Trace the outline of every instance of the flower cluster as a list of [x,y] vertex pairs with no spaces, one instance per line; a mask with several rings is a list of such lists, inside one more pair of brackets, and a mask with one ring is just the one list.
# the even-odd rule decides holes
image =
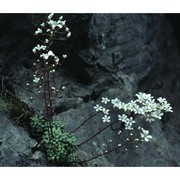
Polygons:
[[[39,28],[35,31],[35,35],[36,35],[42,34],[51,35],[58,32],[59,30],[63,30],[64,29],[66,33],[66,37],[69,38],[71,36],[71,32],[70,32],[68,27],[66,25],[66,20],[63,20],[63,16],[60,16],[58,20],[57,21],[52,19],[54,15],[52,12],[48,17],[48,20],[45,22],[41,23],[41,28]],[[45,43],[47,43],[50,41],[47,39],[45,39]]]
[[[41,23],[41,28],[38,28],[35,32],[35,34],[38,38],[41,41],[42,45],[39,44],[32,49],[32,52],[36,54],[39,58],[36,63],[36,65],[37,65],[42,62],[46,64],[45,65],[51,64],[51,68],[49,68],[51,72],[51,74],[54,70],[55,66],[60,64],[60,60],[57,56],[56,56],[52,50],[49,50],[49,49],[53,42],[56,38],[59,40],[63,39],[68,38],[71,36],[71,33],[69,29],[66,25],[66,20],[63,20],[63,18],[61,15],[58,20],[54,20],[52,19],[54,15],[55,14],[50,14],[46,22]],[[68,57],[66,56],[68,55],[64,54],[62,56],[63,59],[61,61],[62,61]],[[43,39],[41,38],[44,37]],[[58,39],[57,37],[58,35]]]
[[[54,14],[50,14],[45,22],[41,23],[39,28],[35,31],[35,36],[40,40],[41,44],[37,44],[32,50],[32,52],[39,58],[33,64],[35,68],[34,78],[33,79],[33,83],[34,83],[39,86],[38,94],[44,93],[43,92],[43,87],[47,87],[42,84],[49,79],[51,78],[52,74],[56,72],[56,67],[60,65],[67,58],[67,54],[62,54],[61,58],[55,55],[55,54],[50,48],[55,40],[63,40],[70,37],[71,33],[69,29],[66,25],[66,20],[63,20],[63,16],[61,16],[55,20],[54,19]],[[56,89],[49,81],[50,89],[54,92],[58,93],[58,89]],[[31,84],[27,83],[25,83],[29,85]]]
[[[100,107],[97,103],[96,107],[95,105],[94,108],[98,113],[98,111],[103,113],[105,115],[102,117],[103,121],[104,122],[110,122],[109,109],[103,108],[101,105]],[[102,102],[104,102],[104,99],[102,99]],[[105,104],[107,104],[106,102]]]
[[[94,108],[97,112],[101,112],[103,113],[103,117],[102,118],[103,122],[109,123],[111,122],[110,109],[111,108],[118,109],[116,110],[121,110],[120,112],[124,111],[124,114],[118,114],[118,120],[122,123],[124,123],[124,126],[126,130],[133,130],[136,123],[135,118],[135,116],[131,117],[131,114],[138,115],[140,115],[141,119],[145,119],[146,122],[151,122],[156,120],[157,119],[161,119],[165,112],[173,112],[172,108],[165,98],[159,97],[156,102],[154,98],[151,94],[148,94],[140,92],[136,94],[136,99],[131,101],[127,103],[123,102],[117,98],[111,100],[106,97],[103,97],[101,102],[105,105],[109,105],[111,107],[109,108],[105,108],[102,104],[102,106],[98,104],[95,105]],[[149,135],[149,131],[142,128],[141,127],[141,131],[140,136],[142,140],[143,141],[148,142],[152,137],[153,136]]]
[[125,123],[125,129],[128,130],[133,130],[132,126],[135,122],[132,117],[128,117],[127,115],[123,114],[122,115],[118,115],[118,120],[119,120]]

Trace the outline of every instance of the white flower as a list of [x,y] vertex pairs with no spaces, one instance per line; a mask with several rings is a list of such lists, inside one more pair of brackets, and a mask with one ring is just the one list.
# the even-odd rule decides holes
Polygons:
[[165,98],[158,97],[160,98],[156,99],[158,100],[160,104],[159,103],[159,107],[162,111],[163,110],[167,112],[173,112],[172,109],[172,108]]
[[63,18],[63,16],[61,16],[60,15],[59,20],[62,20]]
[[45,25],[44,21],[43,23],[40,24],[42,28],[43,27],[45,26]]
[[97,112],[102,110],[102,106],[99,106],[97,103],[95,107],[94,105],[94,108]]
[[49,20],[52,19],[52,18],[54,14],[55,13],[52,13],[48,15],[48,18]]
[[33,47],[32,52],[35,53],[37,52],[35,47],[34,49]]
[[106,97],[102,97],[102,101],[101,102],[105,104],[107,104],[110,100]]
[[120,100],[117,98],[113,99],[112,98],[111,102],[113,105],[113,107],[119,107],[120,104],[121,106]]
[[108,115],[109,113],[109,109],[102,108],[101,110],[104,114]]
[[54,53],[50,50],[48,53],[44,53],[39,56],[45,58],[43,59],[48,59],[50,55],[51,56],[54,56]]
[[66,26],[65,31],[69,31],[69,28],[67,27]]
[[154,102],[155,100],[153,98],[153,100],[149,102],[148,107],[146,110],[146,112],[149,111],[149,112],[154,111],[156,111],[158,106],[158,104]]
[[49,57],[49,55],[45,53],[44,53],[39,56],[45,58],[43,59],[48,59]]
[[71,32],[69,31],[67,35],[67,39],[68,38],[71,36]]
[[140,92],[134,96],[138,96],[137,97],[140,103],[141,102],[144,100],[144,94],[141,92]]
[[66,56],[68,55],[64,54],[61,56],[65,59],[68,57]]
[[65,26],[66,22],[66,20],[62,21],[61,22],[62,26]]
[[130,126],[133,126],[131,125],[135,123],[135,122],[131,116],[129,119],[128,117],[125,123]]
[[57,65],[59,63],[59,59],[56,55],[54,58],[54,60],[56,63]]
[[142,139],[142,141],[148,142],[151,138],[152,140],[152,136],[150,134],[149,136],[149,131],[147,130],[143,130],[145,129],[141,128],[142,132],[141,131],[140,135]]
[[132,126],[135,122],[131,116],[130,119],[127,115],[123,114],[124,115],[118,115],[118,120],[119,120],[125,123],[125,129],[128,130],[132,130],[133,129]]
[[38,43],[38,45],[34,47],[32,51],[35,53],[38,51],[36,50],[40,51],[41,50],[45,50],[47,47],[43,45],[39,45]]
[[147,122],[151,122],[155,121],[155,118],[147,117],[146,120]]
[[40,79],[41,78],[35,77],[34,76],[33,82],[38,83]]
[[45,39],[45,43],[48,43],[50,41],[47,39]]
[[135,101],[131,100],[128,104],[127,102],[127,105],[123,105],[122,107],[126,112],[126,110],[133,111],[137,111],[137,110],[139,107],[138,103],[137,105]]
[[55,29],[57,27],[61,29],[63,26],[59,21],[49,20],[48,23],[51,27],[53,29]]
[[136,94],[137,98],[138,98],[137,101],[141,103],[143,103],[145,101],[150,101],[153,97],[152,98],[151,94],[148,94],[140,92]]
[[35,35],[42,33],[42,31],[39,27],[35,32]]
[[102,117],[103,121],[104,122],[110,122],[110,116],[105,115]]
[[163,105],[164,111],[169,112],[173,112],[172,108],[168,102],[167,104],[165,104]]
[[50,50],[48,53],[49,56],[54,56],[54,53]]
[[150,116],[158,119],[162,119],[163,114],[164,115],[161,111],[157,110],[157,111],[151,113]]
[[125,129],[128,130],[133,130],[133,129],[131,125],[125,123]]
[[121,122],[126,122],[128,120],[128,116],[124,114],[122,115],[118,115],[118,120],[123,121]]
[[166,99],[161,97],[160,96],[157,100],[161,103],[167,103]]

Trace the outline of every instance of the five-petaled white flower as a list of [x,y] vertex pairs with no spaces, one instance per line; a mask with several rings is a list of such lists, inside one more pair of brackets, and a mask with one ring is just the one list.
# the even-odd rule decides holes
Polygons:
[[103,121],[104,122],[110,122],[110,116],[105,115],[102,117]]
[[149,131],[147,130],[143,130],[145,129],[141,128],[142,133],[141,131],[140,135],[142,139],[142,141],[148,142],[151,138],[152,140],[152,136],[150,134],[149,136]]
[[105,104],[106,104],[111,101],[106,97],[102,97],[102,101],[101,102]]
[[94,108],[97,112],[102,110],[102,106],[99,106],[97,103],[95,107],[94,105]]
[[123,121],[121,122],[126,122],[128,120],[128,116],[124,114],[120,115],[118,115],[118,120]]

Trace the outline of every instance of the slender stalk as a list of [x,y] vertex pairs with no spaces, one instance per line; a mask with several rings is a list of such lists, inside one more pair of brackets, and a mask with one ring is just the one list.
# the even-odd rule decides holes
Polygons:
[[131,143],[135,140],[133,139],[130,141],[128,141],[126,142],[120,146],[118,146],[104,153],[99,154],[95,156],[93,156],[93,157],[83,161],[79,161],[78,163],[82,164],[93,160],[102,156],[109,154],[114,151],[118,150],[123,147],[129,143]]
[[67,39],[60,37],[62,38],[53,38],[53,40],[59,40],[57,41],[61,40],[59,41],[64,40],[65,41]]
[[44,44],[44,43],[37,35],[36,37],[40,42]]
[[48,114],[47,115],[49,120],[52,120],[53,113],[52,112],[52,99],[51,88],[49,82],[50,81],[49,76],[49,72],[47,72],[47,86],[48,100],[48,113],[47,111]]
[[109,124],[109,125],[103,128],[92,136],[86,140],[77,145],[78,146],[80,146],[86,143],[95,137],[109,127],[118,122],[119,121],[116,121]]
[[70,133],[74,133],[75,132],[79,129],[89,120],[93,117],[97,115],[99,112],[100,114],[100,111],[95,113],[89,117],[84,121],[82,121],[84,122],[80,124],[77,128],[70,132]]
[[48,94],[50,93],[49,90],[49,81],[47,73],[48,74],[46,67],[45,68],[43,72],[43,96],[45,108],[45,119],[47,120],[49,128],[48,131],[50,141],[52,136],[53,138],[52,126],[51,122],[52,118],[51,114],[49,112],[51,109],[51,107],[49,107],[49,103],[51,96]]

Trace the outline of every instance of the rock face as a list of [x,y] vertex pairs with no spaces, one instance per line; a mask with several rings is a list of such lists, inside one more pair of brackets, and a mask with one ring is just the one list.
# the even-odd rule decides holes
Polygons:
[[37,161],[33,159],[33,157],[32,148],[36,146],[37,142],[29,137],[29,134],[21,127],[17,127],[13,122],[13,120],[8,117],[9,116],[2,112],[0,114],[0,132],[1,130],[0,139],[0,166],[12,167],[17,166],[25,166],[23,165],[36,166],[43,165],[43,159],[45,163],[44,157],[40,158],[37,158]]
[[[172,105],[174,113],[165,115],[163,120],[150,125],[151,133],[154,137],[152,142],[143,144],[137,149],[133,147],[129,146],[127,151],[114,152],[89,162],[84,166],[180,166],[179,152],[180,144],[179,140],[180,126],[178,111],[180,105],[179,98],[179,56],[177,46],[173,38],[172,28],[164,15],[124,14],[63,14],[72,33],[72,37],[67,42],[56,42],[53,49],[58,56],[64,53],[68,54],[68,59],[61,68],[57,70],[56,76],[54,80],[56,85],[61,91],[55,102],[55,116],[64,122],[66,130],[70,132],[83,122],[83,120],[94,113],[93,106],[101,101],[101,97],[106,96],[110,98],[117,97],[126,102],[132,99],[137,91],[141,91],[150,93],[156,97],[165,97]],[[11,15],[0,15],[1,36],[0,39],[0,61],[2,62],[0,67],[1,73],[5,80],[6,85],[10,87],[15,93],[17,97],[39,112],[42,112],[42,99],[38,98],[37,89],[26,88],[26,83],[32,81],[32,64],[35,59],[31,52],[34,45],[39,42],[33,37],[33,33],[46,16],[45,14],[41,15],[32,14],[22,15]],[[99,153],[120,143],[124,140],[125,136],[118,136],[116,131],[108,129],[87,143],[79,147],[78,153],[81,160],[90,158]],[[100,129],[103,125],[100,117],[96,116],[75,133],[79,144],[90,137]],[[15,166],[16,158],[11,156],[11,165],[6,160],[5,155],[1,162],[1,166]],[[35,101],[29,101],[29,96],[33,96]],[[14,128],[9,125],[9,130]]]

